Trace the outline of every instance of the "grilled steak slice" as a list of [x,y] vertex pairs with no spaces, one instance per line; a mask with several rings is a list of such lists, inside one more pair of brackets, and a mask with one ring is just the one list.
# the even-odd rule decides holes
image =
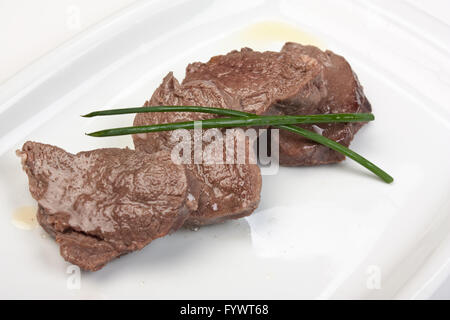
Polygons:
[[[248,48],[213,57],[206,63],[196,62],[188,66],[183,84],[201,80],[213,82],[230,97],[232,102],[226,107],[258,114],[284,114],[291,115],[357,112],[370,112],[371,108],[355,75],[346,60],[330,51],[324,52],[314,46],[305,46],[295,43],[286,43],[280,52],[255,52]],[[280,131],[280,164],[293,166],[322,164],[338,162],[344,159],[344,156],[321,145],[285,131]],[[356,131],[361,127],[362,123],[349,123],[347,124],[322,124],[318,126],[301,126],[319,133],[348,147]]]
[[[186,226],[196,226],[215,223],[232,218],[239,218],[251,214],[259,204],[261,185],[261,175],[252,151],[249,146],[253,145],[253,141],[246,140],[247,145],[244,162],[237,162],[236,143],[234,147],[234,164],[226,163],[226,155],[227,145],[223,144],[224,157],[215,157],[209,164],[204,162],[196,165],[192,154],[186,166],[191,175],[197,179],[200,192],[198,208],[186,221]],[[144,106],[171,105],[186,105],[209,106],[221,108],[229,107],[232,103],[232,97],[218,88],[210,81],[194,81],[181,85],[170,72],[164,79],[161,85],[154,93],[150,101],[146,102]],[[133,137],[136,150],[152,153],[162,150],[171,151],[178,142],[171,140],[172,132],[158,132],[135,135]],[[137,114],[134,121],[134,126],[193,120],[201,120],[216,117],[210,114],[181,112],[169,113],[145,113]],[[203,141],[203,152],[207,147],[209,142]],[[236,131],[238,139],[243,137],[242,132]]]
[[87,270],[98,270],[111,260],[123,254],[142,248],[154,239],[161,237],[180,227],[192,211],[197,208],[198,194],[189,188],[190,181],[183,166],[174,164],[166,152],[149,154],[128,149],[101,149],[79,153],[75,155],[53,146],[34,142],[26,142],[21,151],[16,152],[22,159],[23,168],[28,175],[30,193],[39,203],[38,221],[47,232],[53,236],[60,245],[60,253],[66,260]]

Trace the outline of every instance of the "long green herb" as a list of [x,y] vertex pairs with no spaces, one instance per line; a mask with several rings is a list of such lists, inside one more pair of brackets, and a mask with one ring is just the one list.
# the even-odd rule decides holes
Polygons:
[[[259,116],[249,113],[234,110],[217,108],[193,106],[154,106],[146,107],[128,108],[96,111],[83,116],[90,117],[134,113],[157,112],[194,112],[209,113],[235,117],[233,118],[224,118],[201,120],[202,128],[232,127],[241,126],[255,126],[270,125],[287,130],[326,146],[333,150],[341,153],[360,164],[378,176],[387,183],[393,182],[393,178],[383,170],[362,156],[338,143],[321,135],[294,125],[293,124],[305,123],[335,122],[370,121],[374,119],[373,114],[335,114],[319,115],[297,116]],[[187,129],[194,129],[194,121],[185,122],[118,128],[110,129],[89,133],[90,136],[100,137],[121,135],[141,133],[174,130],[182,128]]]
[[108,129],[91,133],[87,135],[98,137],[114,136],[163,131],[168,131],[180,129],[194,129],[196,123],[201,123],[202,128],[206,129],[211,128],[245,127],[248,126],[266,126],[270,125],[275,126],[279,125],[300,124],[326,123],[335,122],[353,122],[370,121],[374,119],[373,114],[328,114],[326,115],[289,116],[245,116],[226,118],[219,118],[202,120],[196,121],[178,122],[163,124],[125,127]]
[[[97,111],[81,116],[84,117],[91,117],[113,115],[155,112],[196,112],[214,114],[236,117],[271,117],[269,116],[259,116],[251,113],[247,113],[234,110],[210,107],[188,106],[153,106],[149,107],[140,107],[116,109]],[[374,115],[370,113],[343,113],[339,114],[326,114],[304,115],[288,116],[290,115],[276,116],[270,116],[274,119],[294,119],[295,123],[320,123],[343,122],[365,122],[374,120]]]

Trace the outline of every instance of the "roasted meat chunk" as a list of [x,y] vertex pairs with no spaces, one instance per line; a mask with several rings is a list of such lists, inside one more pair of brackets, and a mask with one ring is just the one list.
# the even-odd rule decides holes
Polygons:
[[[225,138],[221,142],[223,153],[209,161],[204,157],[199,163],[195,163],[193,153],[189,155],[188,161],[185,165],[191,176],[197,180],[200,193],[198,208],[186,221],[186,226],[197,226],[220,222],[231,218],[235,219],[251,214],[259,204],[261,187],[261,175],[253,151],[253,146],[256,138],[246,137],[242,131],[235,129],[234,144],[227,144]],[[221,108],[225,108],[231,104],[231,97],[217,87],[210,81],[194,81],[181,85],[170,72],[150,99],[144,106],[173,105],[184,105],[209,106]],[[172,132],[158,132],[134,135],[133,139],[136,150],[147,152],[151,154],[163,150],[172,152],[178,142],[172,139]],[[136,115],[134,122],[135,126],[163,123],[208,119],[216,116],[210,114],[181,112],[172,112],[168,113],[141,113]],[[243,141],[245,156],[239,161],[237,148],[239,141]],[[217,142],[217,140],[208,141],[202,140],[202,152],[213,142]],[[226,151],[234,150],[231,160],[227,162]],[[224,138],[227,133],[223,129],[220,133]]]
[[[257,52],[248,48],[213,57],[207,63],[195,62],[188,66],[183,84],[189,84],[195,81],[211,81],[227,95],[229,103],[226,107],[260,115],[269,115],[273,114],[290,115],[371,112],[371,107],[356,76],[346,60],[330,51],[323,51],[313,46],[306,46],[295,43],[286,43],[280,52]],[[279,158],[281,165],[294,166],[327,164],[342,161],[344,156],[324,146],[286,131],[280,131]],[[348,147],[362,123],[339,123],[337,124],[302,125],[304,128],[315,131]]]
[[30,192],[39,204],[38,221],[46,231],[54,237],[60,246],[61,255],[68,261],[79,266],[83,269],[95,271],[101,268],[112,259],[129,252],[141,249],[153,240],[179,228],[197,207],[198,193],[190,189],[190,182],[184,166],[175,164],[171,161],[170,154],[162,152],[152,154],[126,149],[100,149],[72,154],[54,146],[33,142],[26,142],[21,150],[17,152],[22,159],[23,168],[28,175]]

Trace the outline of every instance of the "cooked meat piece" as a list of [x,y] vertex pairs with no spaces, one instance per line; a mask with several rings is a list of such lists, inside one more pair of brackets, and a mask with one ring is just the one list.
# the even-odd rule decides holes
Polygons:
[[301,108],[309,114],[316,110],[315,106],[326,96],[326,84],[323,80],[323,66],[315,59],[305,55],[294,52],[258,52],[248,48],[244,48],[240,51],[233,51],[227,54],[213,57],[206,63],[195,62],[186,67],[186,76],[182,84],[190,83],[194,80],[211,81],[232,98],[233,103],[224,107],[257,114],[285,114],[289,110],[294,114]]
[[23,168],[28,175],[30,193],[39,203],[38,221],[47,232],[53,236],[60,245],[61,255],[68,261],[79,266],[83,269],[95,271],[101,268],[109,261],[123,254],[142,248],[154,239],[161,237],[180,227],[192,211],[197,209],[197,201],[199,194],[189,188],[190,182],[183,166],[174,164],[167,152],[149,154],[128,149],[101,149],[79,153],[75,155],[53,146],[34,142],[26,142],[21,151],[16,152],[22,159]]
[[[211,81],[230,97],[231,103],[225,107],[258,114],[283,114],[292,115],[338,113],[371,112],[371,107],[365,96],[356,76],[345,59],[328,50],[324,52],[314,46],[305,46],[295,43],[286,43],[280,52],[256,52],[248,48],[213,57],[206,63],[196,62],[188,66],[183,84],[191,83],[195,80]],[[344,159],[343,155],[319,144],[282,130],[280,134],[280,164],[293,166],[322,164],[338,162]],[[359,123],[350,123],[346,124],[321,124],[317,126],[301,126],[316,131],[346,146],[349,145],[354,135],[363,124]]]
[[236,219],[250,215],[258,206],[260,200],[260,196],[262,181],[259,167],[254,164],[237,164],[209,165],[195,164],[186,166],[200,182],[201,188],[200,197],[198,203],[198,209],[189,216],[185,223],[186,226],[198,226],[222,222],[228,219]]
[[[190,163],[185,165],[191,175],[197,179],[200,190],[200,196],[198,206],[198,210],[191,214],[186,222],[186,226],[196,226],[215,223],[232,218],[239,218],[251,214],[259,204],[261,185],[261,177],[259,168],[255,163],[253,151],[250,147],[254,141],[246,140],[245,158],[243,163],[238,162],[236,144],[234,146],[234,164],[226,163],[226,143],[222,144],[224,155],[213,160],[219,159],[223,163],[211,161],[209,165],[205,162],[195,165],[192,153],[190,157]],[[181,85],[170,72],[164,79],[161,85],[154,93],[150,101],[146,102],[144,106],[171,105],[186,105],[209,106],[221,108],[229,107],[232,102],[232,98],[218,88],[210,81],[194,81]],[[178,142],[171,140],[172,132],[159,132],[135,135],[133,137],[136,150],[152,153],[162,150],[171,151]],[[201,120],[215,117],[215,115],[198,113],[178,112],[169,113],[145,113],[137,114],[134,121],[134,126],[193,120]],[[245,137],[238,130],[237,139]],[[203,151],[210,144],[203,141]]]
[[[289,52],[303,55],[307,55],[317,60],[323,67],[323,78],[326,84],[327,94],[325,98],[316,105],[317,109],[310,113],[371,113],[371,106],[365,95],[356,75],[352,70],[348,62],[341,56],[337,55],[330,51],[323,51],[313,46],[305,46],[295,43],[286,43],[281,52]],[[345,156],[326,147],[303,138],[293,133],[282,130],[280,132],[280,163],[283,165],[295,166],[304,165],[313,165],[333,163],[344,160]],[[302,126],[305,128],[323,135],[348,147],[354,136],[364,123],[358,122],[351,123],[325,124],[320,124],[313,126]],[[297,114],[308,114],[304,110],[299,109]]]

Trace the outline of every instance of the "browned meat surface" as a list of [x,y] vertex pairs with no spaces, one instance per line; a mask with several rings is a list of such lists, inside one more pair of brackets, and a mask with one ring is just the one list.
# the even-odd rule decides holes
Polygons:
[[323,79],[323,66],[315,59],[307,55],[290,52],[258,52],[248,48],[244,48],[240,51],[233,51],[227,54],[213,57],[206,63],[195,62],[186,67],[186,76],[182,84],[190,83],[194,80],[210,80],[232,98],[232,105],[229,104],[225,107],[257,114],[284,114],[288,108],[294,113],[301,108],[309,113],[316,109],[314,108],[326,95],[326,88]]
[[[253,154],[247,146],[245,162],[241,164],[217,164],[217,162],[194,164],[194,159],[191,154],[191,164],[186,165],[189,172],[197,179],[200,190],[200,196],[197,210],[187,219],[186,224],[195,226],[215,223],[232,218],[239,218],[251,214],[259,204],[261,185],[261,177],[259,167],[251,162],[250,158],[255,162]],[[168,105],[187,105],[208,106],[224,108],[231,104],[231,98],[226,93],[219,89],[211,81],[194,81],[180,85],[170,72],[164,79],[161,85],[154,93],[150,101],[146,102],[145,106]],[[135,135],[133,137],[136,150],[152,153],[162,150],[171,151],[177,142],[171,140],[172,132],[159,132]],[[178,112],[174,113],[140,113],[135,118],[134,125],[143,125],[191,120],[200,120],[214,117],[214,115],[198,113]],[[203,142],[203,148],[207,147],[209,143]],[[227,157],[223,156],[220,161],[225,162]],[[233,160],[237,161],[237,149]],[[248,145],[253,145],[253,141],[247,141]],[[223,149],[227,150],[224,144]]]
[[149,154],[128,149],[101,149],[79,153],[75,155],[53,146],[28,141],[18,153],[22,160],[23,167],[28,176],[30,193],[39,202],[38,221],[47,232],[55,237],[60,246],[61,255],[68,261],[84,269],[94,271],[100,269],[109,261],[123,254],[142,248],[154,239],[161,237],[180,227],[192,211],[197,209],[198,193],[190,188],[191,183],[184,167],[173,163],[168,153],[164,152]]
[[[323,67],[323,79],[326,83],[327,95],[315,106],[316,110],[310,110],[306,111],[301,108],[296,111],[297,114],[318,113],[371,113],[371,106],[365,95],[356,75],[352,70],[349,64],[344,58],[329,51],[324,52],[317,48],[312,46],[305,46],[294,43],[286,43],[281,52],[288,52],[307,55],[317,60]],[[344,160],[345,156],[326,147],[303,138],[290,132],[280,130],[280,163],[284,165],[294,166],[303,165],[312,165],[334,163]],[[321,124],[314,126],[302,126],[323,135],[348,147],[354,136],[364,123],[355,123]],[[288,110],[285,114],[291,114]]]
[[[348,63],[344,58],[329,51],[324,52],[314,46],[305,46],[295,43],[286,43],[280,52],[256,52],[248,48],[213,57],[206,63],[195,62],[188,66],[183,84],[190,85],[196,81],[210,81],[220,88],[229,102],[225,107],[258,114],[281,114],[300,115],[305,114],[371,112],[371,106],[365,96],[356,76]],[[280,131],[280,164],[292,166],[324,164],[338,162],[344,159],[342,155],[314,142],[309,141],[289,132]],[[318,126],[304,126],[305,128],[316,131],[346,146],[349,145],[354,135],[362,125],[361,123],[349,123],[347,124],[322,124]]]

